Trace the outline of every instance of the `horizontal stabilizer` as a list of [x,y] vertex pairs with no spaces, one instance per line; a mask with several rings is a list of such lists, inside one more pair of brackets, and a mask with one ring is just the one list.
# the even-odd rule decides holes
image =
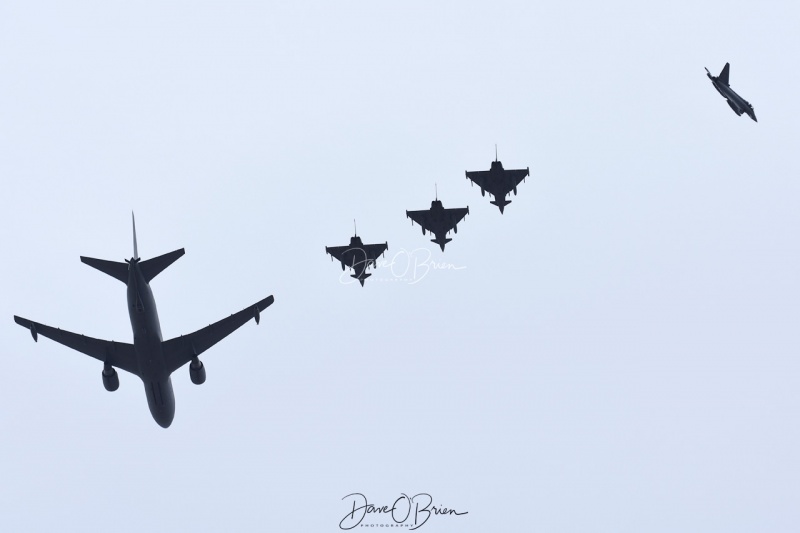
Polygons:
[[127,285],[128,281],[128,264],[104,260],[81,256],[80,258],[82,262],[106,274],[119,280]]
[[148,283],[160,273],[179,258],[185,254],[185,251],[182,247],[181,249],[144,261],[139,264],[141,272]]
[[439,245],[442,251],[444,251],[445,247],[446,244],[452,240],[451,238],[443,238],[441,239],[437,237],[436,239],[433,239],[430,241]]
[[490,201],[490,203],[499,207],[501,214],[504,212],[504,207],[512,202],[509,200],[501,199],[503,200],[496,200]]

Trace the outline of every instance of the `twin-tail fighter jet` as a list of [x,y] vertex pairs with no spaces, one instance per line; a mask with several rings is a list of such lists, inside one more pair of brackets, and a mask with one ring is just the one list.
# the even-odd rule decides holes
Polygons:
[[515,196],[517,193],[517,187],[529,174],[529,168],[514,170],[505,170],[496,155],[495,161],[491,163],[490,171],[465,171],[466,178],[481,187],[481,192],[484,197],[487,190],[495,199],[489,203],[499,207],[501,214],[503,214],[505,206],[512,202],[505,199],[508,194],[513,191]]
[[711,75],[707,68],[705,69],[708,77],[717,91],[725,98],[728,104],[735,113],[740,117],[744,112],[753,120],[757,122],[753,107],[750,103],[736,93],[729,85],[729,78],[730,64],[726,63],[721,72],[717,77]]
[[346,266],[352,269],[354,273],[351,277],[358,280],[363,288],[364,282],[372,274],[366,273],[367,268],[375,265],[376,260],[388,250],[388,242],[381,244],[364,244],[355,231],[355,236],[351,237],[349,246],[343,246],[325,247],[326,253],[330,254],[334,258],[340,261],[343,272]]
[[406,211],[407,218],[411,218],[413,224],[415,222],[421,226],[423,235],[428,231],[435,235],[435,238],[430,241],[440,245],[442,252],[445,248],[445,244],[452,240],[446,236],[451,230],[457,233],[457,225],[469,212],[469,207],[463,208],[455,208],[445,209],[441,201],[438,200],[438,190],[435,199],[431,204],[431,208],[427,210]]
[[191,381],[198,385],[205,382],[207,371],[198,356],[254,317],[257,324],[260,319],[260,313],[275,301],[272,295],[235,314],[190,334],[163,341],[154,297],[149,282],[185,253],[183,248],[145,261],[139,259],[134,219],[133,224],[133,258],[122,263],[80,256],[81,261],[117,279],[127,285],[128,308],[133,334],[133,344],[101,340],[55,328],[17,316],[13,317],[17,324],[29,329],[34,341],[41,335],[103,362],[102,381],[107,391],[116,391],[120,385],[116,367],[139,377],[143,382],[150,411],[156,422],[165,429],[171,425],[175,411],[175,400],[170,375],[188,362]]

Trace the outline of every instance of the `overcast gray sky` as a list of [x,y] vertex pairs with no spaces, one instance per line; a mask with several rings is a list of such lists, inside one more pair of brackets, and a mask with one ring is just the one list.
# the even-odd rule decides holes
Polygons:
[[[799,277],[798,8],[794,2],[292,2],[5,2],[0,5],[0,177],[0,242],[4,251],[0,331],[4,347],[0,418],[0,525],[2,531],[339,531],[348,493],[363,492],[372,504],[389,505],[401,494],[431,493],[435,503],[470,514],[431,518],[422,531],[795,532],[800,519]],[[151,419],[140,379],[121,372],[118,392],[104,391],[99,362],[43,338],[36,345],[11,315],[110,340],[132,341],[122,284],[78,262],[80,254],[117,261],[132,256],[130,210],[136,211],[140,254],[146,259],[184,246],[187,254],[152,282],[165,339],[190,332],[274,293],[275,305],[204,355],[209,381],[194,387],[185,368],[173,375],[177,407],[174,424],[165,431]],[[389,242],[387,262],[360,288],[325,255],[324,246],[348,243],[354,217],[365,242]],[[488,170],[496,143],[505,168],[530,168],[531,174],[502,216],[464,177],[464,170]],[[471,207],[444,255],[405,218],[404,210],[429,207],[435,184],[446,207]],[[753,104],[760,122],[735,116],[705,77],[704,65],[716,74],[728,60],[732,87]],[[427,257],[455,268],[402,275],[402,263]]]

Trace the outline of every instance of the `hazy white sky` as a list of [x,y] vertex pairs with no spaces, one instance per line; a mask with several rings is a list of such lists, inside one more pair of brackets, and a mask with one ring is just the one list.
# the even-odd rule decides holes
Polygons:
[[[566,2],[535,5],[530,2],[5,2],[0,5],[0,144],[2,272],[6,287],[0,306],[4,377],[0,399],[0,531],[339,531],[348,493],[361,492],[376,504],[389,505],[402,494],[431,493],[434,503],[470,513],[459,517],[432,517],[423,532],[488,531],[795,531],[800,520],[800,363],[799,202],[798,6],[791,2]],[[37,345],[11,318],[14,314],[95,337],[131,342],[123,284],[78,262],[80,254],[119,261],[132,255],[130,210],[136,210],[140,253],[145,259],[185,246],[187,254],[152,282],[165,338],[188,333],[274,293],[275,305],[204,355],[209,381],[194,387],[185,368],[173,375],[177,407],[174,424],[165,431],[151,419],[140,379],[121,372],[118,392],[103,390],[100,363],[43,338]],[[348,243],[354,217],[365,242],[389,242],[388,261],[433,259],[462,269],[430,271],[415,283],[383,266],[362,287],[340,284],[340,269],[323,247]],[[464,171],[488,169],[497,143],[505,168],[530,168],[531,174],[502,216],[464,177]],[[430,205],[435,184],[446,207],[470,206],[470,213],[443,254],[403,214]],[[731,86],[754,105],[759,123],[734,115],[705,76],[704,65],[716,74],[729,61]]]

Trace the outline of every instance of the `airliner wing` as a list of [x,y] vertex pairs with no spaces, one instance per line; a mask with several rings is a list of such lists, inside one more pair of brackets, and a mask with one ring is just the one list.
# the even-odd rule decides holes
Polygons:
[[226,337],[251,319],[256,317],[256,322],[259,323],[260,313],[274,302],[274,297],[271,295],[257,303],[193,333],[174,338],[162,343],[162,348],[167,370],[171,373],[190,361],[194,357],[199,355]]
[[134,348],[132,344],[103,340],[94,338],[41,324],[18,316],[13,316],[16,323],[30,330],[34,340],[38,340],[38,335],[41,335],[75,350],[90,356],[98,360],[139,376],[139,370]]

